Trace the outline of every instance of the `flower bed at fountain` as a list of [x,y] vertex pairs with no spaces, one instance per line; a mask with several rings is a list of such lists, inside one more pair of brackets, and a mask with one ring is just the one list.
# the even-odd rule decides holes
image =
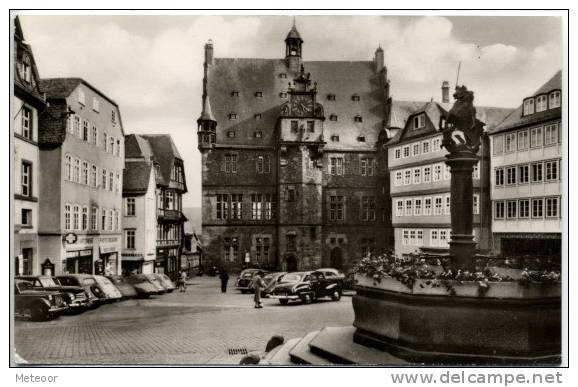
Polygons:
[[414,255],[402,260],[388,254],[379,257],[362,259],[354,268],[357,294],[353,300],[355,314],[356,342],[380,348],[411,361],[433,363],[559,363],[561,328],[560,299],[561,287],[559,270],[549,270],[553,265],[547,262],[526,262],[528,267],[518,268],[513,265],[504,265],[505,261],[487,257],[479,257],[474,271],[452,270],[448,258]]

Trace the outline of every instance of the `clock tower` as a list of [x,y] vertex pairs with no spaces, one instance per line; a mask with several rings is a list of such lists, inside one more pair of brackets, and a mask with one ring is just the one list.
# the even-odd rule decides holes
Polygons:
[[278,125],[277,148],[278,166],[278,218],[279,264],[284,271],[305,270],[321,266],[322,250],[322,189],[324,136],[323,135],[324,115],[323,106],[316,101],[317,91],[317,84],[311,81],[310,73],[306,73],[302,64],[299,73],[289,85],[289,101],[282,105]]

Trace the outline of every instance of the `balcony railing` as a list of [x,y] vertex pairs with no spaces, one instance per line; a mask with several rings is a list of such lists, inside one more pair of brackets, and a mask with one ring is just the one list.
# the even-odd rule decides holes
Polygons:
[[184,220],[184,215],[180,212],[182,211],[165,209],[158,208],[157,211],[157,215],[158,219],[168,221],[179,221]]
[[168,240],[157,240],[157,247],[161,247],[176,246],[180,245],[180,240],[178,239],[174,239]]

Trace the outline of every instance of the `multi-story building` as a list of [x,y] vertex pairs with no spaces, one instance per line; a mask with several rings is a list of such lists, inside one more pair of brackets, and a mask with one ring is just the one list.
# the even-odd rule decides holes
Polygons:
[[524,99],[521,105],[502,122],[490,132],[493,176],[491,187],[491,195],[493,211],[492,229],[496,253],[509,256],[520,256],[524,255],[561,257],[561,234],[563,225],[561,203],[563,187],[561,181],[562,147],[561,105],[562,98],[561,81],[562,74],[560,70],[532,95]]
[[14,161],[14,211],[12,216],[14,225],[14,253],[16,257],[15,274],[40,274],[40,267],[38,256],[38,220],[39,216],[38,207],[39,188],[38,181],[39,156],[38,141],[38,115],[45,107],[44,98],[38,87],[39,77],[31,48],[25,41],[19,19],[15,18],[14,47],[14,96],[13,101]]
[[79,78],[56,78],[40,80],[40,89],[46,94],[49,105],[41,115],[39,125],[40,169],[39,187],[42,193],[40,197],[39,240],[40,260],[48,266],[52,263],[56,273],[119,273],[121,265],[122,178],[124,165],[124,133],[119,108],[115,102],[86,81]]
[[377,165],[376,144],[386,122],[386,102],[390,96],[383,49],[377,48],[373,60],[355,61],[302,61],[303,40],[294,25],[285,39],[285,57],[280,59],[241,58],[215,58],[211,41],[206,44],[202,104],[202,113],[198,121],[198,146],[202,156],[203,255],[207,264],[237,267],[250,265],[291,270],[328,266],[343,268],[370,252],[378,252],[388,247],[388,220],[385,202],[387,176],[380,176],[379,171],[386,169]]
[[[451,107],[449,99],[449,82],[442,82],[442,102],[415,102],[393,101],[388,131],[392,137],[387,143],[392,219],[392,225],[394,229],[395,251],[397,255],[419,252],[438,254],[448,253],[451,229],[450,193],[451,183],[450,167],[445,164],[447,150],[441,146],[442,137],[439,119],[448,112]],[[487,251],[490,247],[490,234],[491,218],[489,200],[489,177],[490,163],[488,137],[484,134],[478,155],[480,159],[473,172],[474,194],[473,198],[474,230],[474,238],[478,245],[478,250]],[[476,107],[477,119],[485,123],[485,130],[491,130],[513,110],[509,109],[486,107]]]
[[178,272],[186,263],[181,262],[184,240],[184,224],[186,219],[182,211],[182,197],[187,191],[183,161],[170,135],[166,134],[154,135],[138,135],[133,134],[125,137],[127,168],[125,176],[127,180],[124,196],[125,214],[123,254],[132,263],[128,263],[122,268],[131,271],[165,273],[173,277],[177,276]]

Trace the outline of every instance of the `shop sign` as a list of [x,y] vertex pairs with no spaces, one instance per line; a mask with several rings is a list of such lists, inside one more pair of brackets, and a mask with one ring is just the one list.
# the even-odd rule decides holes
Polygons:
[[69,232],[64,235],[63,240],[68,244],[73,244],[77,242],[78,238],[77,234],[73,233],[74,232]]

